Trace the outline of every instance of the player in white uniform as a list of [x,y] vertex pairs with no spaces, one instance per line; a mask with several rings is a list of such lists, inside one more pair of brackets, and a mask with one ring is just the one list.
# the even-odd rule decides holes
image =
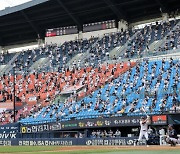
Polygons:
[[148,115],[147,118],[143,117],[141,117],[140,124],[140,128],[141,126],[140,131],[140,132],[138,140],[136,140],[135,144],[137,144],[137,142],[141,141],[143,137],[144,136],[146,140],[146,144],[148,145],[148,126],[150,123],[150,118]]

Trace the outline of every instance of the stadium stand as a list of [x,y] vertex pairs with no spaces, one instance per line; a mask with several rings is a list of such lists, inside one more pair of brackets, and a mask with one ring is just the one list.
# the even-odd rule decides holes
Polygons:
[[[93,91],[100,86],[104,85],[104,83],[119,75],[119,74],[124,72],[132,66],[127,66],[127,64],[123,67],[123,64],[121,65],[123,68],[120,68],[120,65],[116,64],[117,69],[113,69],[114,65],[112,64],[105,66],[103,65],[98,68],[94,69],[90,67],[78,70],[79,69],[67,70],[63,73],[53,72],[55,73],[34,73],[27,76],[18,75],[16,78],[16,94],[17,98],[21,100],[22,104],[26,102],[29,106],[36,105],[38,101],[42,104],[48,101],[49,101],[60,92],[67,89],[68,88],[74,86],[85,86],[85,93],[81,92],[78,97],[80,98],[88,94]],[[12,91],[13,87],[13,83],[14,77],[12,76],[3,76],[5,77],[1,77],[1,89],[2,93],[1,98],[2,96],[2,102],[13,101]],[[133,62],[132,67],[134,64]],[[15,103],[18,104],[18,102]]]
[[70,59],[78,53],[81,53],[88,49],[97,38],[92,38],[88,40],[87,39],[83,40],[78,40],[66,42],[59,46],[60,45],[55,44],[49,45],[44,46],[46,47],[41,47],[41,48],[28,51],[25,51],[20,54],[17,59],[17,64],[20,64],[21,66],[20,71],[23,70],[21,71],[29,72],[29,69],[33,63],[37,61],[41,58],[45,58],[48,57],[50,65],[46,67],[46,69],[43,68],[43,72],[45,70],[47,71],[55,69],[53,68],[59,66],[63,67]]
[[157,0],[153,1],[141,0],[92,0],[88,3],[84,0],[69,1],[65,0],[38,0],[0,10],[0,133],[0,145],[38,146],[51,145],[63,146],[80,145],[92,146],[101,145],[116,145],[125,147],[146,145],[148,147],[152,145],[168,145],[175,146],[180,143],[179,133],[180,115],[180,11],[180,0]]
[[[179,33],[180,29],[180,25],[178,24],[176,28],[171,32],[167,35],[165,39],[166,39],[165,44],[163,44],[159,50],[162,51],[171,50],[179,48],[180,44],[180,38]],[[164,45],[164,49],[163,47]]]
[[[173,20],[169,22],[158,22],[154,25],[146,26],[144,28],[137,30],[128,30],[124,32],[121,32],[106,34],[102,37],[93,37],[89,39],[72,41],[66,42],[59,46],[56,44],[47,45],[40,48],[21,52],[15,60],[16,67],[16,71],[20,73],[16,78],[16,92],[17,100],[16,104],[21,107],[26,104],[33,106],[34,110],[30,110],[29,106],[19,110],[19,112],[16,119],[23,118],[20,116],[26,117],[25,114],[20,114],[27,110],[27,113],[34,112],[41,109],[44,105],[44,103],[52,101],[55,97],[55,95],[69,87],[80,84],[82,86],[86,86],[86,93],[83,92],[79,94],[78,99],[82,98],[87,95],[92,93],[95,89],[92,89],[93,85],[97,88],[105,84],[110,74],[114,76],[109,78],[116,78],[123,72],[118,69],[121,65],[116,63],[115,65],[109,63],[107,67],[100,64],[110,59],[109,54],[110,51],[119,46],[123,46],[125,43],[130,42],[125,53],[122,53],[121,57],[125,58],[140,57],[145,53],[149,51],[149,45],[155,41],[164,39],[165,47],[161,49],[162,43],[157,52],[178,49],[179,47],[179,20]],[[111,114],[115,114],[121,110],[121,112],[126,113],[134,110],[139,113],[143,99],[150,101],[149,96],[145,96],[149,98],[141,98],[137,94],[133,93],[133,89],[128,89],[128,93],[122,91],[127,96],[122,100],[116,100],[119,104]],[[14,78],[11,72],[1,78],[1,102],[13,101],[12,88],[13,90],[13,82]],[[66,63],[79,53],[85,53],[88,49],[90,49],[89,58],[86,58],[87,66],[81,65],[79,61],[78,65],[74,62],[72,67],[66,66]],[[29,74],[31,65],[42,58],[46,58],[47,56],[49,59],[50,65],[46,65],[39,68],[40,73],[38,73],[34,70]],[[7,53],[1,56],[1,64],[5,64],[16,55]],[[137,66],[131,71],[133,72],[139,70],[143,66]],[[140,85],[145,83],[139,83],[136,86],[136,90],[143,89]],[[153,81],[154,85],[157,81],[153,78],[149,79],[149,84]],[[107,97],[113,101],[116,97],[111,95]],[[12,117],[10,118],[6,116],[6,122],[12,121]],[[106,104],[105,106],[100,105],[104,110],[110,104]],[[130,40],[131,36],[138,34],[134,39]],[[43,104],[37,109],[37,102]],[[84,114],[84,112],[77,114],[77,118]],[[113,56],[112,60],[117,60],[119,57]],[[151,111],[157,111],[161,108],[157,107]],[[156,62],[155,67],[159,66],[161,62]],[[55,67],[58,67],[58,72],[53,71]],[[120,102],[127,102],[126,107]],[[64,119],[66,120],[72,118],[72,115]],[[99,105],[92,102],[92,106],[94,105],[99,107]],[[131,83],[131,85],[126,85],[131,87],[135,83]],[[94,76],[93,80],[88,80],[93,76]],[[99,83],[95,82],[95,81],[100,79]],[[142,74],[141,74],[138,78],[142,78]],[[93,94],[95,100],[97,96]],[[79,80],[83,77],[84,81]],[[171,109],[172,105],[167,106]],[[151,74],[149,71],[147,76]],[[144,63],[149,67],[149,64]],[[107,99],[103,98],[104,102]],[[91,46],[95,43],[95,46]],[[131,82],[133,80],[131,76]],[[152,91],[152,88],[148,89]],[[157,100],[160,100],[158,96]],[[12,115],[11,111],[9,115]],[[100,71],[97,75],[95,74]],[[103,69],[103,71],[99,70]]]
[[[123,46],[128,40],[129,42],[127,47],[125,53],[120,54],[119,56],[124,58],[141,57],[149,52],[149,46],[155,41],[162,40],[165,36],[166,40],[155,52],[160,51],[166,51],[171,49],[175,49],[179,48],[179,24],[174,31],[173,27],[180,21],[178,20],[167,22],[158,22],[154,25],[145,26],[144,28],[136,30],[132,30],[130,29],[124,32],[120,32],[107,34],[102,37],[97,38],[93,38],[82,40],[78,40],[66,42],[60,46],[56,44],[48,45],[44,47],[40,47],[39,49],[35,49],[21,52],[18,57],[14,60],[16,64],[20,66],[18,71],[22,71],[21,73],[30,72],[30,66],[37,61],[42,58],[49,58],[49,65],[40,67],[39,70],[44,71],[44,70],[48,71],[57,70],[61,71],[65,66],[65,64],[72,59],[75,55],[79,53],[83,53],[89,49],[90,49],[90,53],[88,57],[85,58],[87,62],[91,61],[91,65],[96,65],[109,59],[109,52],[115,48],[119,46]],[[11,54],[5,54],[5,56],[1,55],[1,64],[5,64],[16,55],[13,53]],[[136,32],[137,36],[133,40],[129,40]],[[113,58],[115,59],[119,58],[114,55]],[[95,42],[97,44],[92,47]],[[54,68],[57,67],[57,69]]]
[[1,53],[0,56],[0,65],[5,65],[6,64],[14,57],[15,53],[9,54],[11,53],[6,52],[8,53]]
[[148,114],[156,114],[173,109],[175,106],[178,111],[179,109],[179,103],[180,99],[178,95],[179,89],[179,69],[180,65],[179,61],[171,59],[171,61],[160,60],[156,61],[144,61],[141,63],[139,63],[128,71],[102,88],[94,91],[91,95],[84,98],[80,101],[77,102],[74,100],[70,102],[60,103],[59,105],[55,104],[42,108],[42,110],[30,117],[20,121],[23,123],[50,122],[58,120],[69,120],[73,118],[77,119],[92,118],[101,116],[105,117],[112,116],[120,116],[124,113],[131,116],[142,114],[142,108],[144,108]]
[[143,55],[143,51],[148,51],[149,49],[149,45],[155,41],[160,40],[164,38],[166,34],[172,30],[175,24],[173,20],[172,22],[164,22],[156,23],[156,25],[152,25],[146,26],[142,29],[139,32],[137,36],[137,37],[134,38],[128,46],[127,50],[125,54],[125,57],[129,58],[135,56],[133,55],[138,55],[139,57]]

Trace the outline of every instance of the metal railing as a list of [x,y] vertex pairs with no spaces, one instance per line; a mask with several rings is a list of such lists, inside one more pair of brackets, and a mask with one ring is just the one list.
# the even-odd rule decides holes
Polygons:
[[162,111],[156,111],[150,112],[152,111],[146,111],[146,113],[144,112],[121,113],[112,114],[108,113],[104,114],[105,113],[99,113],[98,115],[92,114],[85,115],[81,115],[74,117],[69,118],[63,117],[63,118],[61,117],[48,119],[39,121],[40,120],[36,120],[30,121],[28,123],[28,120],[24,122],[20,122],[20,123],[27,124],[38,124],[49,123],[60,122],[73,120],[76,119],[74,120],[90,119],[105,118],[120,117],[118,118],[125,116],[146,116],[147,114],[151,116],[152,115],[160,115],[164,114],[162,115],[173,114],[180,114],[180,111],[178,110],[164,110]]

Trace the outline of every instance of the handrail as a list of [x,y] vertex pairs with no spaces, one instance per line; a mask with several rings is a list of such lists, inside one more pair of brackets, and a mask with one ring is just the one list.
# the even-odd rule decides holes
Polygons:
[[[115,56],[117,57],[122,56],[125,52],[126,48],[127,50],[128,45],[140,32],[140,30],[139,30],[132,36],[131,37],[125,44],[124,44],[122,48],[117,49],[117,53],[119,53]],[[121,51],[121,52],[118,51],[122,50]]]
[[[85,63],[84,62],[84,59],[87,58],[91,57],[90,56],[90,53],[91,49],[95,47],[95,46],[99,40],[100,39],[104,38],[103,37],[103,36],[99,38],[87,49],[87,50],[84,54],[83,52],[81,58],[81,62]],[[72,65],[72,62],[68,62],[67,65],[68,66]],[[77,58],[76,61],[77,63]],[[71,60],[70,59],[70,61],[71,61]]]

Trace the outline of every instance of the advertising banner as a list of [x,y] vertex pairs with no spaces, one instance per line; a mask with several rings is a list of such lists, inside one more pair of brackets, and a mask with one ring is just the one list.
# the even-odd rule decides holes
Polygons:
[[[36,125],[21,125],[20,130],[21,133],[34,133],[50,131],[63,130],[67,130],[84,129],[93,128],[120,127],[135,126],[139,126],[140,118],[140,116],[124,116],[122,117],[101,118],[91,119],[78,120],[74,120],[62,122],[54,123],[48,123]],[[173,124],[180,124],[180,118],[179,114],[174,114],[176,115],[153,115],[151,118],[151,125],[167,125],[168,123]]]
[[21,133],[34,133],[47,131],[62,130],[67,130],[85,128],[90,128],[107,127],[124,126],[139,126],[140,117],[131,117],[125,116],[127,117],[122,117],[104,118],[90,119],[78,120],[74,120],[63,122],[55,123],[51,123],[36,125],[22,125],[20,129]]
[[[128,137],[122,137],[120,138],[115,138],[99,139],[86,139],[86,145],[134,145],[134,140],[137,138],[131,137],[132,138]],[[139,145],[144,145],[146,144],[146,140],[143,139],[142,141],[137,144]]]
[[[71,138],[57,139],[53,138],[41,139],[36,139],[26,138],[22,139],[0,140],[0,145],[5,146],[3,145],[10,146],[64,146],[81,145],[85,145],[89,146],[96,145],[134,145],[134,139],[136,139],[137,138],[122,137],[120,138],[115,138],[99,139],[81,138]],[[139,142],[139,145],[145,145],[145,140],[141,140],[143,141]]]
[[167,115],[153,115],[152,118],[152,124],[157,125],[162,125],[162,124],[166,125],[167,123]]
[[45,124],[33,125],[25,125],[20,127],[20,132],[23,133],[35,133],[49,131],[47,132],[52,131],[61,130],[61,123],[49,123]]
[[19,126],[18,124],[8,124],[10,125],[0,126],[0,139],[13,139],[18,138]]

